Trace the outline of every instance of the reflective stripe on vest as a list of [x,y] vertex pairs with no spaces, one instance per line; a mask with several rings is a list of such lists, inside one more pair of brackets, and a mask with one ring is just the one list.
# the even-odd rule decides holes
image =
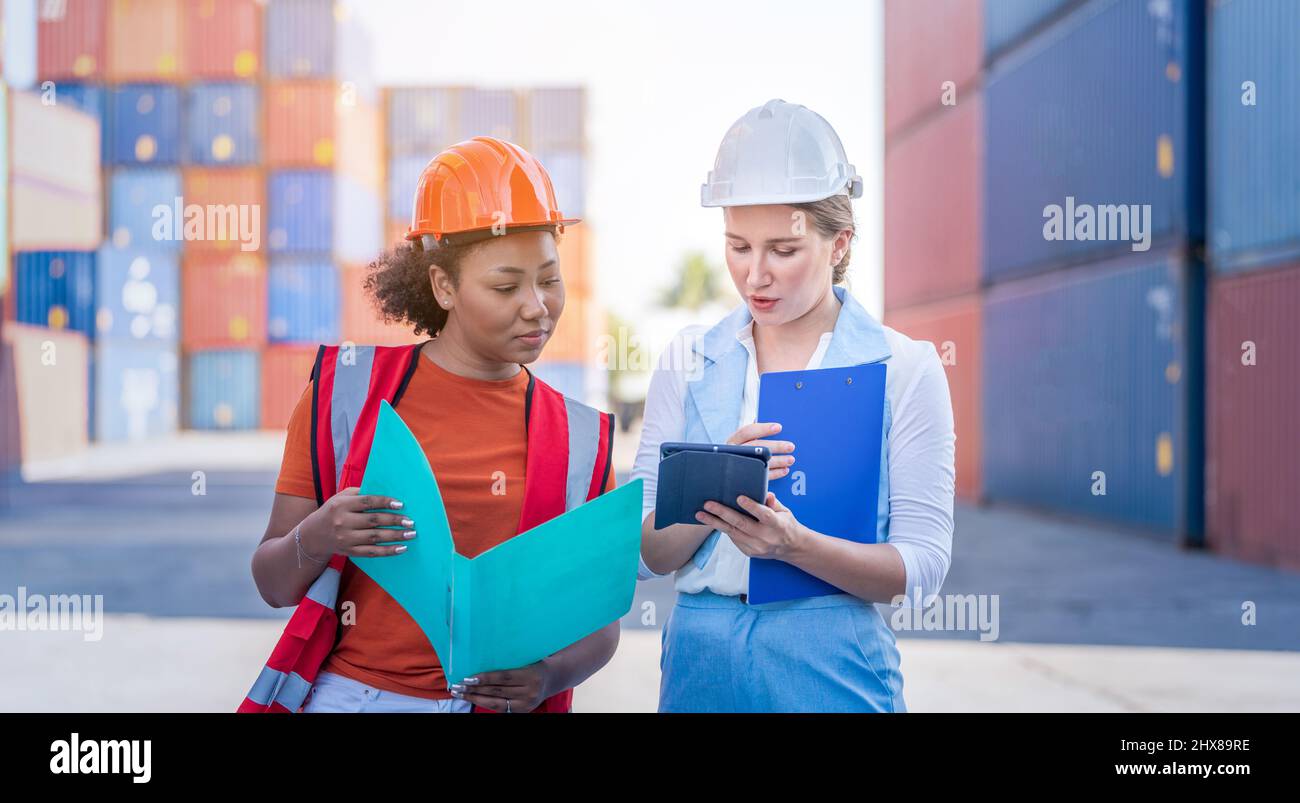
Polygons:
[[362,409],[369,393],[375,352],[374,346],[356,346],[349,348],[338,348],[331,399],[331,431],[335,461],[335,490],[342,490],[340,484],[347,457],[351,435],[360,417]]
[[[567,414],[568,432],[568,463],[565,508],[570,511],[587,501],[597,460],[601,437],[601,416],[597,410],[565,397],[564,401]],[[597,494],[601,492],[604,488],[597,488]]]
[[310,585],[305,597],[329,609],[334,609],[340,585],[341,572],[332,566],[328,566],[322,574]]
[[248,694],[248,699],[259,705],[265,706],[274,703],[282,705],[290,711],[295,711],[303,704],[312,685],[295,672],[282,672],[265,666]]

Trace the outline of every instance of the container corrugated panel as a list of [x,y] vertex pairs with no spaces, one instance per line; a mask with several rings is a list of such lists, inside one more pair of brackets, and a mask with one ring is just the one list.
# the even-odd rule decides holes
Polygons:
[[496,90],[468,89],[461,94],[460,123],[464,139],[479,136],[490,136],[518,143],[521,134],[517,118],[518,98],[512,90]]
[[56,189],[41,181],[13,176],[10,183],[10,244],[13,251],[61,250],[65,249],[88,250],[97,247],[103,238],[103,212],[100,193],[89,195]]
[[460,129],[457,125],[458,91],[448,88],[394,88],[387,91],[387,137],[389,152],[392,156],[421,156],[425,163],[442,150],[460,140]]
[[333,177],[331,172],[320,170],[284,170],[270,172],[268,180],[269,222],[267,242],[272,253],[328,253],[333,242]]
[[45,105],[39,95],[23,92],[11,92],[9,96],[10,125],[8,129],[12,175],[39,181],[51,188],[83,195],[99,194],[101,187],[99,153],[100,132],[98,119],[70,105]]
[[192,429],[211,430],[237,430],[254,429],[259,426],[260,410],[260,356],[258,352],[247,350],[225,350],[194,353],[186,357],[188,425]]
[[954,108],[948,108],[900,141],[892,142],[885,156],[885,240],[884,301],[886,310],[970,292],[981,284],[981,269],[983,138],[983,104],[979,93],[971,92]]
[[1201,531],[1203,493],[1202,392],[1203,278],[1201,267],[1175,252],[1155,252],[1004,284],[989,290],[984,311],[983,402],[983,482],[987,498],[1133,525],[1196,542]]
[[406,243],[405,234],[409,227],[409,217],[405,219],[388,220],[385,227],[384,249],[389,250]]
[[189,168],[182,171],[182,186],[186,205],[196,205],[208,212],[216,209],[218,213],[212,219],[224,222],[224,233],[221,227],[205,228],[203,239],[185,241],[185,251],[249,252],[264,249],[267,214],[264,196],[265,188],[265,175],[259,168]]
[[41,80],[85,80],[102,78],[107,68],[106,41],[108,22],[108,0],[72,0],[66,3],[44,4],[49,7],[42,10],[38,22],[38,72]]
[[986,56],[992,57],[1049,24],[1083,0],[983,0],[984,12],[984,48]]
[[174,343],[130,341],[99,342],[95,347],[92,363],[93,377],[92,384],[93,436],[95,440],[112,442],[135,441],[164,437],[175,432],[178,428],[180,387],[178,354]]
[[71,330],[92,338],[95,330],[95,276],[96,252],[24,252],[15,255],[15,317],[17,321],[58,330]]
[[[6,317],[6,306],[5,299],[10,283],[10,256],[9,205],[10,195],[8,129],[9,124],[8,105],[8,93],[5,84],[0,81],[0,320]],[[0,446],[3,445],[4,430],[0,430]],[[0,473],[5,468],[0,458]],[[0,373],[0,382],[4,382],[4,376]]]
[[109,160],[108,152],[107,125],[107,91],[104,87],[93,84],[81,84],[60,82],[55,89],[55,102],[72,106],[94,118],[100,125],[100,160],[102,164],[107,164]]
[[585,124],[585,91],[580,88],[545,88],[532,91],[528,98],[530,126],[528,136],[531,149],[570,149],[583,150],[585,146],[584,138]]
[[358,100],[353,103],[339,103],[335,119],[336,135],[335,146],[335,172],[338,177],[362,186],[375,195],[383,196],[384,172],[383,154],[384,150],[383,121],[379,106]]
[[336,189],[334,197],[336,220],[346,221],[346,225],[334,226],[334,254],[340,261],[367,262],[377,257],[384,246],[383,238],[384,210],[379,194],[347,178],[336,176]]
[[537,377],[564,395],[580,401],[585,401],[588,387],[587,375],[589,370],[587,364],[579,363],[545,360],[530,364],[526,367]]
[[12,343],[8,342],[3,316],[0,316],[0,408],[10,412],[0,418],[0,511],[12,505],[14,501],[11,491],[21,479],[19,470],[21,463],[21,435],[19,415],[19,391],[16,380]]
[[275,345],[267,348],[261,355],[261,429],[286,429],[292,413],[308,385],[318,347]]
[[180,276],[179,263],[175,255],[105,246],[98,254],[95,285],[96,321],[96,341],[101,342],[108,340],[129,343],[151,342],[176,343],[178,339],[178,319],[180,304]]
[[335,74],[341,82],[340,92],[341,102],[346,105],[354,102],[377,106],[381,101],[379,85],[375,75],[376,53],[375,43],[369,28],[358,17],[351,6],[339,3],[336,7],[335,50]]
[[[59,331],[7,322],[3,329],[3,338],[11,346],[17,395],[17,417],[20,423],[21,456],[24,463],[64,457],[80,453],[86,448],[88,416],[89,344],[85,336],[79,332]],[[54,364],[49,363],[49,354],[56,356]]]
[[1209,175],[1209,242],[1213,267],[1220,272],[1232,272],[1267,266],[1300,253],[1300,59],[1300,4],[1290,0],[1256,0],[1249,2],[1222,0],[1211,5],[1209,70],[1210,136]]
[[269,342],[281,344],[308,344],[333,343],[339,341],[340,319],[340,287],[337,267],[327,259],[276,258],[270,263],[268,289],[268,318],[267,329]]
[[568,291],[561,315],[544,347],[544,358],[550,361],[584,363],[590,361],[595,351],[594,320],[599,308],[592,297]]
[[557,249],[566,292],[584,296],[593,295],[595,288],[592,249],[592,238],[590,227],[580,223],[566,228],[565,232],[559,237]]
[[183,61],[182,0],[112,0],[109,17],[108,37],[109,75],[111,80],[119,82],[134,81],[176,81],[184,78],[185,68]]
[[[1203,227],[1203,139],[1200,124],[1203,10],[1197,3],[1147,3],[1125,0],[1097,0],[1079,8],[1040,37],[1006,58],[989,76],[985,95],[986,133],[984,248],[984,276],[996,281],[1053,267],[1132,251],[1137,237],[1130,223],[1131,205],[1137,205],[1151,248],[1200,238]],[[1053,205],[1061,209],[1061,239],[1051,238],[1045,210]]]
[[329,78],[335,73],[335,13],[333,0],[276,0],[265,7],[265,45],[267,70],[272,78]]
[[982,302],[980,294],[973,293],[961,297],[887,312],[884,323],[912,339],[929,341],[934,345],[945,368],[950,392],[956,436],[955,446],[956,494],[967,501],[978,501],[981,493],[982,431]]
[[[937,113],[947,108],[941,104],[945,82],[952,82],[954,89],[965,89],[977,75],[982,64],[983,51],[981,3],[968,0],[941,0],[919,3],[914,0],[888,0],[884,10],[885,75],[885,116],[887,137],[892,137],[910,123],[930,113]],[[959,104],[963,99],[964,91],[956,94]]]
[[37,49],[38,35],[38,23],[37,4],[35,0],[10,0],[0,3],[0,52],[0,76],[13,89],[30,89],[37,83],[38,63]]
[[422,155],[392,157],[388,162],[387,181],[387,215],[390,220],[403,221],[404,225],[410,221],[414,205],[414,197],[420,175],[432,157],[426,157]]
[[184,0],[184,37],[187,68],[192,76],[205,80],[229,78],[247,79],[258,75],[260,54],[262,43],[262,3],[257,0]]
[[1300,571],[1300,522],[1296,493],[1300,486],[1300,418],[1295,414],[1300,407],[1300,359],[1295,348],[1300,341],[1300,264],[1290,264],[1277,269],[1215,279],[1210,283],[1207,349],[1207,466],[1206,477],[1207,543],[1213,550],[1242,559]]
[[185,120],[187,145],[187,161],[192,164],[211,165],[252,165],[259,161],[259,135],[261,111],[257,87],[250,84],[226,84],[195,84],[187,92]]
[[108,110],[108,163],[116,165],[177,165],[181,159],[181,96],[178,87],[156,84],[122,85],[110,90]]
[[336,85],[328,81],[283,81],[267,84],[266,128],[267,136],[266,158],[268,165],[274,167],[327,167],[333,165],[335,156],[335,111]]
[[183,260],[182,275],[181,327],[182,345],[186,351],[209,349],[246,348],[260,347],[266,343],[267,295],[267,274],[264,262],[256,255],[236,253],[231,255],[186,254]]
[[586,161],[583,152],[573,149],[534,151],[534,155],[539,159],[552,179],[557,201],[562,212],[567,216],[580,218],[585,216],[585,183]]
[[366,265],[343,265],[340,270],[342,319],[341,324],[341,340],[370,345],[402,345],[417,342],[422,338],[416,337],[409,325],[395,322],[386,323],[381,319],[372,299],[363,287],[367,269]]
[[[108,226],[110,240],[117,248],[173,252],[182,248],[185,219],[176,220],[175,209],[178,199],[182,197],[181,173],[178,169],[155,168],[130,169],[124,168],[113,171],[109,180],[110,192]],[[155,209],[164,206],[168,212],[155,218]]]

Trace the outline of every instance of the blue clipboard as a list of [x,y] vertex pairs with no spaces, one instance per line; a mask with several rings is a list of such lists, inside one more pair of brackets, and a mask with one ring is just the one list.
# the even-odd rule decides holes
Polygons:
[[[781,423],[782,429],[774,438],[794,442],[796,460],[789,475],[769,482],[769,488],[800,522],[814,531],[861,543],[876,542],[886,373],[885,363],[871,363],[848,367],[764,373],[760,377],[757,421]],[[842,593],[840,589],[785,562],[772,559],[753,559],[750,563],[748,603],[755,604]]]

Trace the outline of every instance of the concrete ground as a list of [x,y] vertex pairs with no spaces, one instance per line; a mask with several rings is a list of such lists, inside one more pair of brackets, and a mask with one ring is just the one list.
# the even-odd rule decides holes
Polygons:
[[[80,632],[25,632],[0,628],[0,711],[231,711],[243,697],[283,626],[287,611],[265,607],[250,580],[249,558],[264,529],[281,443],[274,435],[230,438],[194,436],[152,448],[99,452],[28,474],[39,481],[10,490],[11,508],[0,513],[0,594],[103,594],[106,611],[102,640],[88,642]],[[952,595],[997,595],[999,640],[987,643],[969,631],[898,632],[908,706],[913,711],[1300,711],[1300,576],[1184,550],[1147,535],[1009,509],[962,506],[958,509],[953,561],[943,592]],[[671,610],[673,590],[667,579],[640,584],[614,660],[577,691],[575,706],[582,711],[655,711],[661,626]],[[620,481],[625,481],[636,437],[619,438]],[[1255,612],[1255,624],[1243,624],[1243,606]],[[205,493],[194,494],[197,470]]]

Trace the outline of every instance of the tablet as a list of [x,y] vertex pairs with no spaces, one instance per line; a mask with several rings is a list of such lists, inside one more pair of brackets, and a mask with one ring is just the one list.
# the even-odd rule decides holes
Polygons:
[[766,499],[770,451],[768,447],[721,444],[667,442],[661,444],[655,507],[655,530],[663,529],[673,524],[700,524],[694,515],[703,509],[706,501],[716,501],[748,516],[747,512],[737,507],[734,500],[741,494],[761,503]]

